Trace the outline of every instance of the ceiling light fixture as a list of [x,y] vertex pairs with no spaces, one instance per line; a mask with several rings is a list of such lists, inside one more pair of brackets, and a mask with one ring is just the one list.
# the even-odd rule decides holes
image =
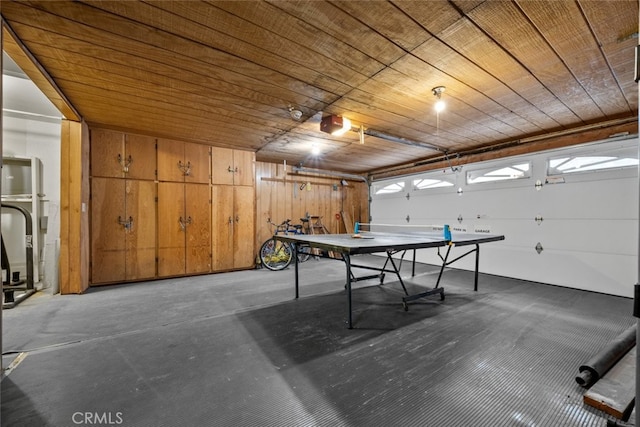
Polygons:
[[440,112],[444,111],[445,107],[445,103],[441,98],[442,93],[446,90],[444,86],[438,86],[433,88],[432,87],[432,92],[437,99],[434,107],[436,112],[436,135],[439,135],[439,116]]
[[302,117],[303,112],[299,110],[294,108],[293,106],[289,105],[288,109],[290,116],[293,120],[299,121]]
[[320,127],[321,131],[328,133],[334,136],[340,136],[351,130],[351,122],[348,118],[340,116],[334,115],[324,116],[321,120]]
[[320,153],[320,148],[315,144],[313,144],[311,148],[311,154],[315,156],[318,156]]
[[445,103],[441,98],[442,93],[447,89],[443,86],[437,86],[432,89],[432,92],[437,99],[436,103],[434,107],[437,113],[438,113],[442,112],[445,108]]

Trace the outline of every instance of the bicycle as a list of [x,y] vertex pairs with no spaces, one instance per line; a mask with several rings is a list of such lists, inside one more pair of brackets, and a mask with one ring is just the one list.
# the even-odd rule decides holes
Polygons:
[[[290,243],[281,241],[271,237],[262,244],[259,253],[259,257],[262,264],[268,269],[274,271],[282,270],[289,266],[293,258],[292,255],[295,249]],[[304,234],[302,230],[303,225],[292,225],[290,219],[285,220],[280,224],[275,224],[269,219],[266,221],[275,228],[274,236],[281,233],[288,234]],[[298,262],[305,262],[310,258],[311,250],[308,246],[303,246],[298,248],[297,252]]]

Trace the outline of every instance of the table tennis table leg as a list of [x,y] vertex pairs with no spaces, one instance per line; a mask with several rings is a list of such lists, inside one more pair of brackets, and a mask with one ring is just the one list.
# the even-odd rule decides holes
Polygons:
[[351,281],[352,275],[351,268],[350,255],[346,253],[343,253],[343,260],[346,266],[346,288],[347,294],[348,316],[348,328],[352,329],[353,325],[352,324],[352,292]]
[[413,249],[413,253],[412,270],[412,277],[415,277],[415,273],[416,257],[416,249]]
[[[387,250],[387,254],[388,260],[392,266],[397,277],[404,291],[405,295],[409,295],[407,289],[403,280],[400,273],[400,270],[396,265],[392,257],[393,253],[394,252],[388,251]],[[404,252],[403,255],[404,257]]]
[[299,272],[297,246],[298,245],[292,244],[292,249],[294,260],[295,282],[295,298],[298,299],[299,297]]
[[474,291],[476,291],[477,293],[478,287],[479,267],[479,244],[476,244],[476,251],[475,268],[474,287]]
[[442,261],[442,264],[440,270],[435,287],[436,288],[438,288],[445,268],[448,264],[447,262],[452,245],[448,245],[447,247],[447,251],[444,258],[441,257]]

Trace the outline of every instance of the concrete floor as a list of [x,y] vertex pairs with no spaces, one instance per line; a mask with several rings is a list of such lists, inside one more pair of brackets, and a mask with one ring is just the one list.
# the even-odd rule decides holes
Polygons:
[[[353,288],[355,330],[346,329],[346,298],[344,292],[344,263],[330,260],[311,260],[301,265],[301,299],[294,300],[293,268],[279,272],[256,270],[92,288],[84,295],[60,296],[39,292],[15,308],[3,313],[3,364],[12,368],[2,380],[2,426],[33,426],[117,425],[131,426],[603,426],[610,417],[581,403],[584,390],[574,382],[579,366],[633,323],[631,299],[592,293],[481,274],[479,292],[472,291],[473,273],[448,269],[444,277],[445,301],[433,296],[410,305],[409,312],[402,309],[398,283],[358,282]],[[420,264],[414,284],[433,284],[436,267]],[[379,264],[381,258],[366,256],[357,261]]]

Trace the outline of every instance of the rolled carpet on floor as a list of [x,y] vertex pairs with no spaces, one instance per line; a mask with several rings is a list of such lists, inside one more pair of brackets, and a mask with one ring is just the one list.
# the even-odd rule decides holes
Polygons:
[[633,325],[619,335],[599,352],[584,364],[579,367],[579,373],[576,377],[576,382],[583,387],[589,387],[597,381],[636,344],[636,325]]

